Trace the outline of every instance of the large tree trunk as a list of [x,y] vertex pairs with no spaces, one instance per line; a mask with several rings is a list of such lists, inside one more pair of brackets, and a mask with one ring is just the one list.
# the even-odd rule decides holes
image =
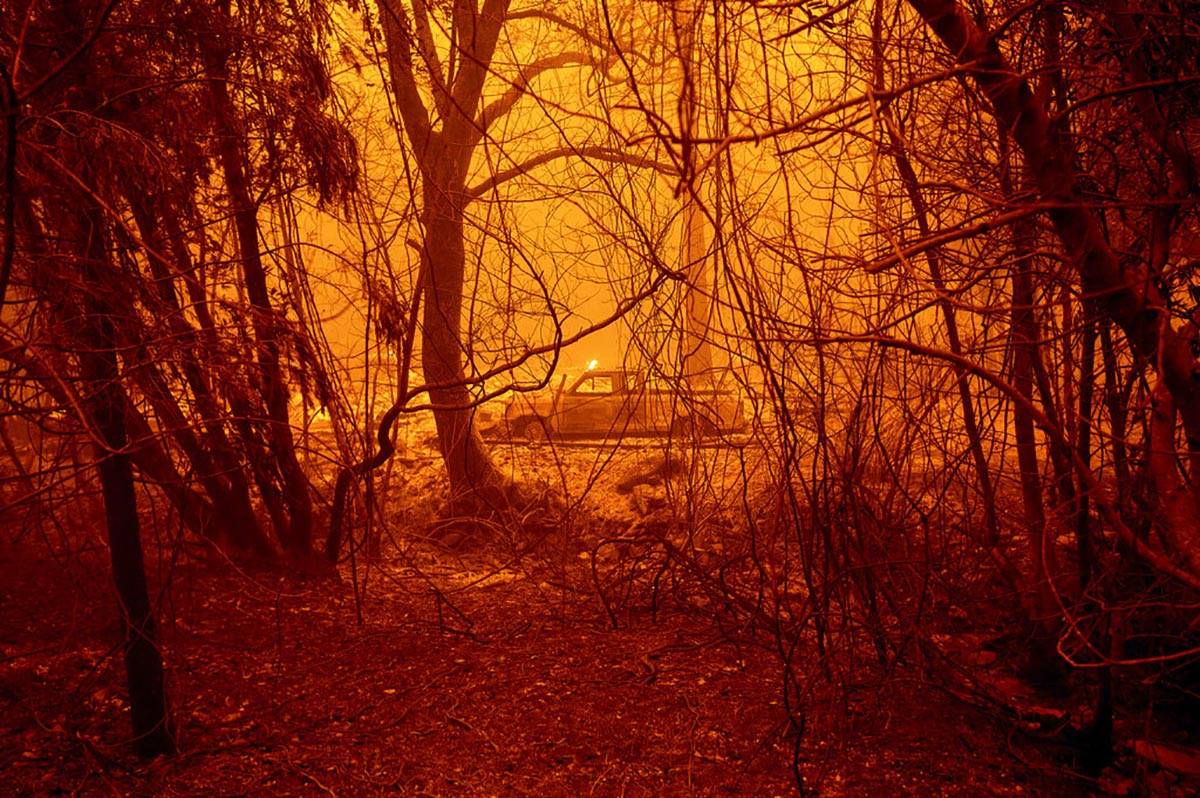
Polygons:
[[461,315],[465,274],[464,224],[461,200],[465,193],[463,185],[447,185],[454,180],[452,176],[440,185],[427,179],[423,194],[425,241],[422,249],[425,303],[423,308],[422,365],[426,384],[434,387],[429,392],[437,428],[440,448],[450,480],[453,506],[469,511],[502,509],[509,501],[506,482],[495,468],[472,421],[474,411],[464,372]]
[[[410,144],[419,164],[422,182],[423,266],[422,366],[434,412],[440,448],[451,484],[452,504],[466,512],[504,508],[512,502],[511,484],[497,472],[473,424],[472,398],[466,384],[461,318],[465,272],[464,209],[467,177],[474,152],[487,121],[476,118],[484,85],[511,0],[487,0],[482,4],[456,0],[452,15],[458,68],[442,74],[429,28],[429,4],[415,3],[416,25],[410,24],[403,3],[381,0],[379,6],[386,43],[391,89]],[[433,105],[441,119],[441,130],[435,130],[417,84],[414,62],[414,35],[425,68],[432,76]]]

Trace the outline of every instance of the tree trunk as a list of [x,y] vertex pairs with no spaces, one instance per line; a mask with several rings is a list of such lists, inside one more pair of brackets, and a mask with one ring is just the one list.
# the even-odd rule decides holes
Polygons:
[[261,387],[267,410],[272,452],[283,479],[284,496],[287,503],[288,519],[284,528],[277,531],[285,548],[294,555],[303,557],[309,553],[312,533],[312,511],[308,482],[297,460],[290,422],[288,388],[281,367],[277,324],[267,285],[266,272],[260,252],[256,206],[251,196],[243,162],[240,133],[228,89],[227,52],[211,37],[202,46],[202,50],[221,164],[232,208],[247,295],[254,309],[251,322],[258,348],[258,363],[261,374]]
[[[983,503],[987,545],[1004,569],[1011,575],[1011,565],[1000,549],[1000,529],[996,511],[995,492],[983,445],[968,374],[962,366],[954,365],[956,385],[970,452],[974,463]],[[912,207],[921,237],[926,240],[931,234],[929,211],[917,174],[906,151],[905,143],[895,124],[890,106],[879,110],[891,145],[891,154]],[[937,302],[945,323],[949,348],[954,355],[962,355],[962,346],[956,314],[944,280],[941,258],[937,247],[926,250],[926,259],[932,281],[938,296]],[[884,91],[882,39],[882,22],[883,0],[876,0],[873,22],[873,75],[876,91]]]
[[[148,362],[138,372],[149,385],[147,397],[165,412],[165,419],[191,460],[209,495],[226,519],[230,541],[237,547],[264,557],[274,556],[274,551],[255,517],[243,468],[224,431],[221,408],[199,359],[204,342],[184,316],[175,288],[174,277],[163,262],[164,242],[154,211],[131,189],[127,194],[134,217],[142,236],[147,260],[159,290],[159,298],[166,306],[163,320],[180,346],[178,355],[182,372],[195,400],[195,409],[201,418],[205,436],[196,441],[155,364]],[[177,272],[188,273],[189,259],[176,265]],[[174,257],[188,257],[185,247],[183,252],[174,251]]]
[[[1031,411],[1040,337],[1035,308],[1032,261],[1037,232],[1028,218],[1015,222],[1013,229],[1013,264],[1011,278],[1011,340],[1013,385],[1027,402],[1013,402],[1013,424],[1030,563],[1028,576],[1033,632],[1027,668],[1032,677],[1041,682],[1051,682],[1057,672],[1057,660],[1054,645],[1055,620],[1057,613],[1050,580],[1055,570],[1054,542],[1048,531],[1040,466],[1038,460],[1035,423]],[[1003,196],[1013,196],[1007,133],[1000,131],[1000,182]],[[1052,414],[1054,408],[1046,407],[1047,413]]]
[[[213,506],[187,485],[156,435],[119,383],[112,387],[114,396],[120,400],[124,415],[123,426],[127,439],[131,440],[128,455],[141,472],[161,489],[178,513],[186,528],[198,536],[208,540],[218,528]],[[62,406],[71,406],[72,402],[59,377],[47,370],[39,359],[23,356],[21,347],[8,340],[6,357],[16,363]],[[17,209],[18,221],[32,231],[31,241],[46,242],[52,239],[41,226],[29,202],[20,202]],[[109,339],[114,338],[112,325],[118,315],[111,304],[94,295],[89,300],[91,314],[106,321]],[[75,324],[73,313],[64,296],[54,295],[63,301],[55,303],[54,312],[69,329]],[[92,351],[99,334],[94,329],[77,332],[82,351]],[[95,256],[83,255],[85,264],[106,262],[108,254],[102,247]],[[60,255],[35,244],[32,251],[40,257],[54,257]],[[97,208],[92,215],[97,220],[101,218],[101,211]],[[72,229],[73,225],[59,224],[64,229]]]
[[[1055,561],[1053,543],[1048,537],[1034,420],[1028,408],[1019,402],[1013,402],[1013,421],[1031,566],[1029,576],[1034,602],[1035,623],[1045,628],[1056,613],[1049,583]],[[1012,317],[1013,383],[1022,396],[1033,402],[1035,349],[1038,344],[1037,326],[1032,305],[1034,300],[1029,262],[1031,255],[1026,250],[1017,254],[1017,262],[1012,277]]]
[[[1095,373],[1095,359],[1097,332],[1096,323],[1089,304],[1084,304],[1084,310],[1086,315],[1083,333],[1083,348],[1080,367],[1080,380],[1078,424],[1076,443],[1078,460],[1087,468],[1091,468],[1092,443],[1091,439],[1094,405]],[[1086,485],[1080,480],[1076,491],[1075,528],[1078,562],[1078,570],[1081,594],[1086,594],[1092,576],[1093,562],[1093,551],[1089,493]]]
[[429,391],[441,450],[450,480],[453,506],[468,511],[503,509],[509,501],[506,481],[495,468],[472,421],[473,411],[471,394],[466,386],[461,331],[461,314],[465,269],[463,202],[465,191],[462,182],[454,186],[452,178],[436,184],[427,178],[423,212],[425,235],[422,257],[425,261],[423,294],[422,364],[426,384],[434,387]]
[[[85,403],[104,444],[97,454],[113,576],[120,606],[125,662],[135,749],[142,758],[175,752],[174,730],[166,695],[164,669],[145,574],[136,494],[125,422],[125,398],[121,386],[112,321],[93,295],[85,298],[78,323],[79,332],[90,340],[92,345],[79,347],[81,372],[91,392]],[[82,232],[87,238],[80,261],[89,290],[103,282],[95,269],[108,258],[99,207],[92,207]]]
[[[1186,430],[1200,438],[1200,374],[1192,350],[1197,330],[1194,323],[1180,332],[1170,324],[1167,298],[1149,273],[1148,263],[1139,268],[1121,263],[1109,245],[1099,221],[1078,190],[1073,154],[1064,139],[1053,130],[1048,113],[1026,81],[1002,55],[996,39],[978,25],[955,0],[907,0],[970,75],[988,99],[998,123],[1010,134],[1022,151],[1034,185],[1066,253],[1080,276],[1084,295],[1097,297],[1096,303],[1122,329],[1136,353],[1154,365]],[[1159,557],[1149,548],[1142,552],[1164,568],[1172,567],[1171,557],[1181,558],[1187,565],[1176,574],[1186,579],[1200,578],[1195,551],[1200,550],[1200,520],[1197,513],[1183,509],[1198,504],[1188,485],[1179,485],[1179,490],[1163,500],[1160,516],[1167,557]]]
[[164,671],[145,575],[135,488],[130,458],[124,450],[127,443],[121,401],[115,381],[117,376],[116,359],[110,350],[87,356],[89,377],[96,389],[90,403],[93,416],[108,452],[99,452],[99,468],[105,512],[112,569],[121,611],[124,655],[135,749],[142,758],[172,753],[175,749],[174,732],[166,695]]
[[671,10],[682,74],[682,91],[679,103],[680,133],[683,138],[681,175],[683,183],[679,188],[682,195],[681,270],[687,276],[684,285],[684,314],[680,362],[684,376],[700,389],[711,383],[713,360],[710,333],[712,322],[712,297],[715,289],[705,232],[707,222],[699,201],[699,189],[695,182],[697,162],[696,147],[688,138],[698,137],[699,116],[697,102],[697,65],[694,55],[695,30],[698,16],[693,0],[673,3]]
[[435,130],[418,88],[413,56],[413,30],[403,3],[381,0],[379,7],[386,43],[391,90],[421,172],[423,240],[422,251],[424,305],[422,319],[422,363],[437,426],[439,444],[451,485],[452,505],[468,513],[506,508],[513,500],[511,483],[496,470],[473,423],[472,398],[466,384],[461,319],[465,270],[464,213],[466,182],[475,149],[487,123],[476,116],[500,32],[507,17],[510,0],[486,0],[482,5],[460,1],[453,4],[452,60],[458,58],[458,67],[442,74],[429,33],[426,3],[414,5],[416,36],[425,66],[431,75],[434,106],[441,118],[441,130]]

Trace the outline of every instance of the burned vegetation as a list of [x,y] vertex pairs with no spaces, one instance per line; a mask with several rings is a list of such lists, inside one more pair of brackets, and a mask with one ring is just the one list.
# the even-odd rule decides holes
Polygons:
[[0,11],[0,784],[13,795],[1196,795],[1200,780],[1200,6],[1172,1],[753,0],[443,0],[11,0]]

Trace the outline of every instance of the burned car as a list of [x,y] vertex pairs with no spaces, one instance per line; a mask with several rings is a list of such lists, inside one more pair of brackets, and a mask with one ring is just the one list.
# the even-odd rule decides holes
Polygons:
[[503,427],[512,438],[534,440],[550,437],[597,437],[614,439],[643,436],[716,436],[744,431],[746,424],[741,399],[736,391],[709,379],[697,387],[684,381],[651,384],[641,373],[624,370],[589,370],[569,384],[564,377],[556,388],[533,393],[514,395],[505,408]]

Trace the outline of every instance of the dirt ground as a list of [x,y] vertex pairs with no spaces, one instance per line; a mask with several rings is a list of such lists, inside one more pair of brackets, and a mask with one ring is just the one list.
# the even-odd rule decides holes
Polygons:
[[[705,618],[679,612],[634,618],[614,631],[594,600],[555,589],[532,571],[428,551],[378,563],[358,604],[349,582],[301,582],[269,573],[235,573],[225,564],[194,560],[175,564],[163,632],[183,751],[178,757],[139,765],[121,742],[127,732],[113,602],[105,577],[103,551],[93,548],[60,563],[30,568],[27,552],[8,548],[1,553],[0,767],[8,795],[538,795],[787,795],[796,792],[790,759],[794,741],[780,703],[778,662],[771,652],[724,636]],[[1083,794],[1071,780],[1028,749],[1011,748],[1006,727],[932,690],[900,680],[865,703],[855,729],[837,742],[806,740],[801,772],[826,795],[1010,795]],[[454,607],[434,599],[426,579],[436,581]]]
[[[147,517],[149,565],[160,599],[161,634],[181,746],[179,756],[142,765],[130,755],[115,605],[100,525],[84,523],[46,539],[33,532],[0,537],[0,792],[13,795],[148,796],[332,795],[525,796],[793,795],[797,776],[822,795],[1084,795],[1086,787],[1004,722],[905,675],[852,696],[836,732],[810,724],[798,741],[783,705],[781,664],[769,641],[717,624],[701,602],[647,601],[645,594],[606,611],[590,579],[599,534],[619,535],[666,503],[675,477],[646,477],[665,462],[653,444],[615,454],[605,447],[495,447],[497,461],[522,479],[571,488],[572,528],[534,541],[496,540],[463,552],[436,545],[435,497],[444,489],[434,453],[411,446],[396,459],[389,490],[410,499],[394,504],[379,559],[342,568],[340,580],[300,580],[269,569],[247,570],[195,548],[177,546]],[[684,464],[708,491],[758,468],[752,452],[714,449]]]

